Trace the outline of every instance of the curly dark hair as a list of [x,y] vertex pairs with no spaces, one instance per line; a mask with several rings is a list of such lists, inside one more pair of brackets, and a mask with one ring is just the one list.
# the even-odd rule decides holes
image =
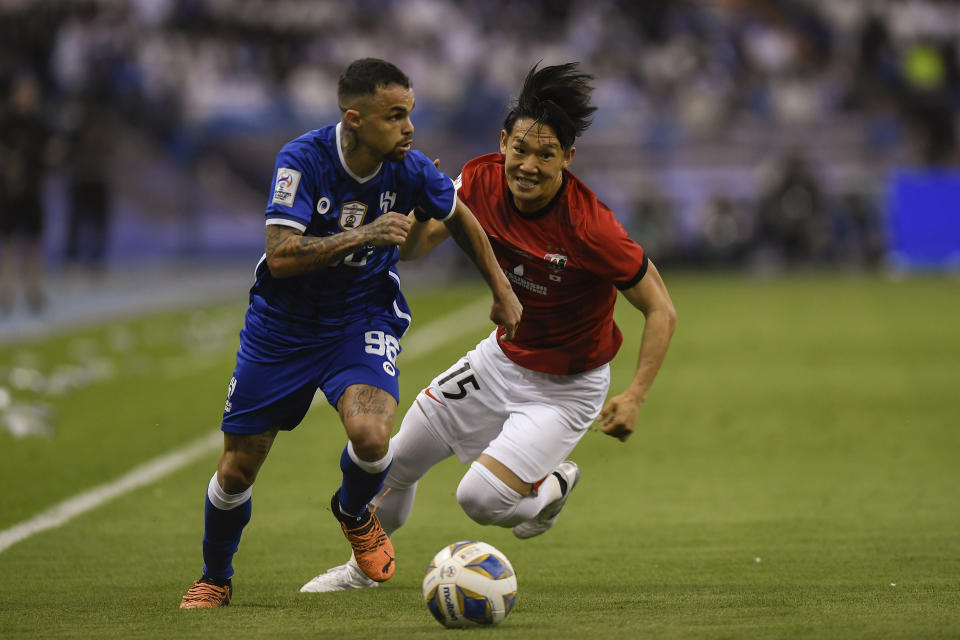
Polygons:
[[597,110],[590,102],[593,88],[589,83],[594,77],[578,71],[578,62],[538,68],[539,63],[533,66],[526,77],[519,97],[510,104],[510,109],[504,121],[503,128],[510,134],[515,123],[522,118],[530,118],[539,123],[550,125],[563,149],[567,150],[573,145],[575,138],[582,134],[592,123],[592,114]]

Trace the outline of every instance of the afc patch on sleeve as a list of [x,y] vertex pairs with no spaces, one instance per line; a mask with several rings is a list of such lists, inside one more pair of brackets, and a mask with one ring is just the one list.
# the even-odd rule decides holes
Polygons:
[[272,202],[273,203],[292,207],[294,202],[296,193],[301,177],[301,172],[297,170],[286,168],[279,168],[277,174]]

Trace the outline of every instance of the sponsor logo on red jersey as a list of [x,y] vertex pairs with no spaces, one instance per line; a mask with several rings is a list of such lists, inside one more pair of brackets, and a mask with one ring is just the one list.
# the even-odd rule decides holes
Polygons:
[[554,271],[558,271],[563,270],[566,265],[568,260],[568,256],[560,253],[546,253],[543,258],[548,264],[549,267]]

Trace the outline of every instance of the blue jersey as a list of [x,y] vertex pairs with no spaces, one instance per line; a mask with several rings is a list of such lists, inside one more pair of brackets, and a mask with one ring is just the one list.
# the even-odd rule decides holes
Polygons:
[[[419,206],[431,217],[442,220],[453,214],[456,198],[453,183],[420,152],[412,149],[401,162],[385,161],[368,177],[355,176],[345,164],[340,145],[340,123],[311,131],[286,144],[277,156],[273,184],[266,211],[266,223],[291,226],[310,236],[328,236],[354,229],[390,211],[405,213]],[[257,267],[255,285],[251,288],[245,342],[274,343],[278,348],[293,347],[302,339],[327,338],[372,318],[391,321],[401,335],[410,322],[409,308],[401,292],[396,267],[398,252],[396,245],[362,248],[333,265],[289,278],[273,278],[263,257]]]

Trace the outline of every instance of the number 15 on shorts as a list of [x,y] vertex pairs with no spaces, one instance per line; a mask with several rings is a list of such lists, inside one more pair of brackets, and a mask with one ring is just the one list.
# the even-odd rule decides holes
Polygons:
[[396,376],[395,362],[400,349],[398,341],[395,337],[380,330],[369,331],[364,334],[365,342],[365,352],[372,355],[384,356],[385,360],[382,364],[384,371],[391,376]]

